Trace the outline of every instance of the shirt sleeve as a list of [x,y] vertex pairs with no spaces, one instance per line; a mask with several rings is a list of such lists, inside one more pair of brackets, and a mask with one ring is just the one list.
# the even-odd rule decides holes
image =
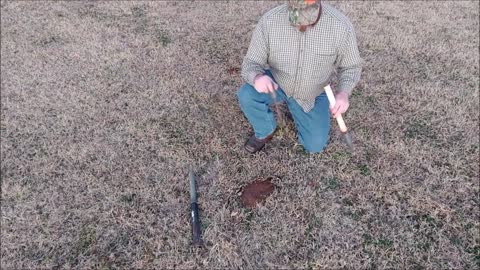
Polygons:
[[254,78],[259,74],[264,74],[264,67],[266,66],[268,59],[268,41],[266,29],[262,19],[261,19],[254,30],[251,42],[246,55],[243,60],[242,67],[241,75],[244,80],[248,83],[252,85],[254,84]]
[[360,79],[362,69],[363,61],[360,56],[356,39],[355,34],[353,28],[347,32],[345,39],[340,49],[339,54],[337,72],[338,83],[337,87],[337,92],[345,91],[350,95],[353,89]]

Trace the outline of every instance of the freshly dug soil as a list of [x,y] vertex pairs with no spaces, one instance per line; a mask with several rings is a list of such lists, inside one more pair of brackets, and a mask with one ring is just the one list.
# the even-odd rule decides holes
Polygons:
[[253,182],[245,186],[242,192],[240,199],[243,205],[246,207],[254,208],[257,204],[265,201],[268,196],[272,193],[275,187],[272,182],[272,177],[265,178],[267,179],[258,178]]

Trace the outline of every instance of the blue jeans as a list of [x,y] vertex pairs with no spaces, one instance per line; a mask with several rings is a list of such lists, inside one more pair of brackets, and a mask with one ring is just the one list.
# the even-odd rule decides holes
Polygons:
[[[322,151],[327,142],[330,123],[329,104],[325,92],[316,98],[314,108],[307,113],[303,111],[300,105],[291,97],[287,97],[280,86],[276,92],[277,102],[286,102],[297,129],[298,142],[303,146],[306,151],[314,153]],[[253,128],[256,137],[260,139],[266,137],[276,130],[276,122],[273,113],[269,107],[273,102],[269,94],[259,93],[250,84],[246,83],[238,90],[237,95],[241,109]],[[268,70],[264,73],[269,76],[273,79],[274,78]]]

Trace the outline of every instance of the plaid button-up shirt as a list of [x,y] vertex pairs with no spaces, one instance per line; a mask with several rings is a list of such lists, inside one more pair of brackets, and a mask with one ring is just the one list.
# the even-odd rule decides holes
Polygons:
[[318,23],[314,26],[308,28],[305,32],[301,32],[291,25],[288,18],[287,5],[283,4],[269,11],[260,19],[254,31],[250,46],[242,64],[242,78],[253,86],[255,77],[259,74],[264,73],[264,69],[270,68],[273,76],[286,95],[295,99],[306,113],[314,107],[315,98],[323,92],[323,87],[330,83],[333,74],[337,73],[337,91],[346,91],[349,95],[360,78],[362,61],[359,52],[353,27],[348,18],[328,4],[322,4],[322,12]]

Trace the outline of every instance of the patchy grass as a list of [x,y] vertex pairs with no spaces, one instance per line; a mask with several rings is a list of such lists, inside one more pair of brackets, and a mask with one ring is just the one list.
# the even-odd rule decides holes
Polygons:
[[96,240],[95,231],[93,228],[83,227],[80,232],[79,238],[77,244],[77,246],[79,254],[86,253],[90,248],[94,246]]
[[436,138],[434,132],[435,132],[431,127],[426,121],[418,120],[412,120],[407,123],[407,126],[404,133],[406,138],[415,139],[419,139],[424,141],[429,140],[435,140]]
[[370,175],[370,171],[368,167],[368,165],[364,164],[362,164],[358,166],[358,168],[360,172],[360,173],[362,176],[366,176]]
[[326,178],[328,179],[324,179],[326,186],[327,189],[334,190],[338,188],[339,186],[339,184],[336,178]]
[[156,34],[156,38],[158,43],[162,45],[161,46],[165,47],[172,42],[172,40],[168,33],[167,33],[163,31],[157,31]]
[[[85,3],[81,1],[1,1],[1,220],[1,269],[77,268],[108,269],[197,269],[254,269],[277,268],[302,269],[404,269],[475,269],[480,267],[479,156],[479,5],[474,1],[326,1],[345,12],[354,24],[365,65],[362,80],[352,94],[350,111],[344,116],[355,143],[352,153],[342,143],[334,120],[328,146],[322,154],[310,155],[297,144],[294,126],[284,106],[280,108],[286,124],[260,154],[250,155],[243,150],[243,144],[251,131],[237,104],[235,92],[243,82],[239,76],[242,59],[249,45],[252,31],[261,14],[282,2],[207,1],[182,3],[174,1],[98,1]],[[205,248],[196,250],[190,246],[189,202],[187,172],[189,164],[195,165]],[[277,189],[261,206],[253,210],[242,208],[238,196],[242,186],[261,176],[275,176]]]
[[364,241],[364,245],[366,246],[373,245],[379,248],[384,249],[388,249],[392,247],[393,243],[393,241],[386,239],[383,238],[375,239],[370,235],[369,234],[365,234],[363,235]]

